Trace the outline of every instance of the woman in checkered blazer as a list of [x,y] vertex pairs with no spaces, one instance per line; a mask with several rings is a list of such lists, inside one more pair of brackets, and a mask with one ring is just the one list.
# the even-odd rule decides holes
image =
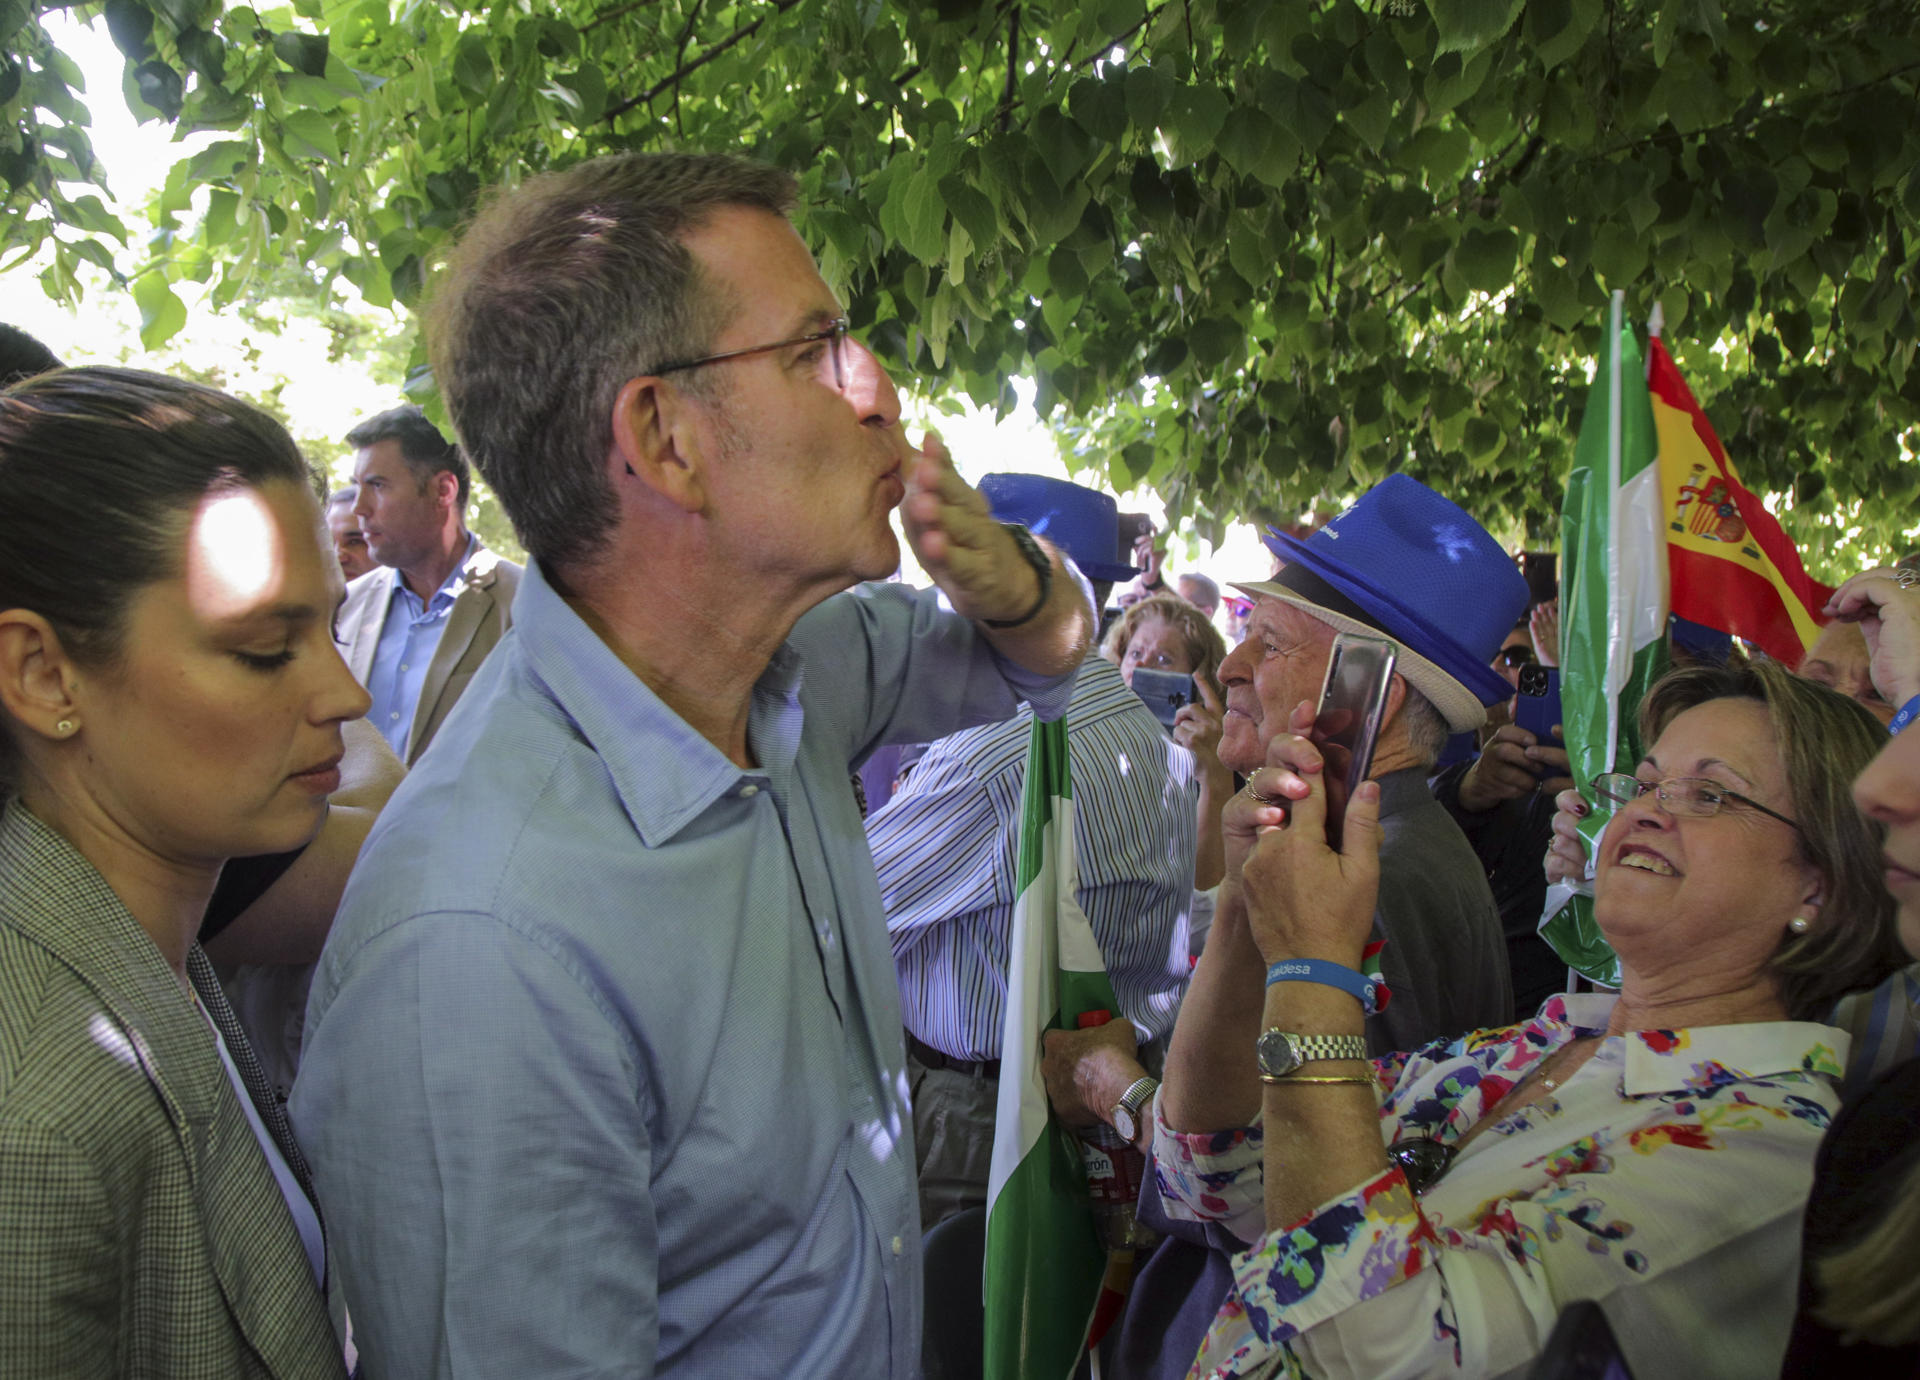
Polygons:
[[214,390],[128,369],[83,369],[45,374],[0,392],[0,956],[0,1376],[342,1378],[346,1366],[325,1302],[325,1243],[302,1157],[193,936],[225,858],[297,849],[317,832],[338,779],[342,725],[368,704],[335,651],[328,626],[342,589],[307,466],[286,432],[262,413]]

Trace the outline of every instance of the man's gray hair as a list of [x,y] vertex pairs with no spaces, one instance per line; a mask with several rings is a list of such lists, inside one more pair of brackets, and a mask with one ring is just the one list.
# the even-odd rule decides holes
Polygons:
[[620,154],[595,159],[494,192],[451,254],[426,316],[435,378],[461,441],[503,505],[526,551],[554,571],[590,558],[603,546],[619,511],[603,468],[611,445],[613,403],[626,382],[670,362],[705,354],[733,308],[702,282],[698,263],[683,241],[720,207],[737,206],[785,215],[795,202],[795,182],[785,171],[726,155]]
[[1445,748],[1450,732],[1444,717],[1427,697],[1408,682],[1399,717],[1406,731],[1409,748],[1421,767],[1431,768],[1438,760]]

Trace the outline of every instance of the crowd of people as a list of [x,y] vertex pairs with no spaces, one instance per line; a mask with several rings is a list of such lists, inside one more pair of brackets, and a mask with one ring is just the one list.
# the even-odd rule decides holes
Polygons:
[[[906,437],[892,379],[856,336],[793,226],[793,179],[734,157],[635,153],[541,175],[489,197],[439,273],[423,328],[458,445],[409,405],[352,427],[353,484],[330,494],[277,422],[213,388],[128,368],[68,367],[10,335],[0,450],[0,1375],[162,1377],[977,1376],[981,1257],[1000,1090],[1025,767],[1034,719],[1067,720],[1078,893],[1119,1008],[1034,1050],[1059,1124],[1144,1158],[1126,1303],[1087,1364],[1104,1377],[1528,1375],[1584,1306],[1632,1376],[1913,1375],[1920,1356],[1920,731],[1920,568],[1876,567],[1841,585],[1802,664],[1683,648],[1640,706],[1644,757],[1575,787],[1564,744],[1511,713],[1521,669],[1558,662],[1557,606],[1469,512],[1397,474],[1318,527],[1271,533],[1272,566],[1231,587],[1177,576],[1094,489],[1020,474],[964,481],[937,435]],[[1371,766],[1329,833],[1329,794],[1343,774],[1313,716],[1337,637],[1395,643]],[[1550,882],[1589,889],[1620,983],[1578,981],[1538,932]],[[524,569],[466,528],[471,460],[515,525]],[[895,510],[930,589],[899,583]]]

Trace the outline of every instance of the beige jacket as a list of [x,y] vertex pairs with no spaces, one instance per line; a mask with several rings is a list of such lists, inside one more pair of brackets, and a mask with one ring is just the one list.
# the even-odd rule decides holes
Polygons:
[[[511,626],[511,609],[522,567],[485,548],[475,539],[473,550],[462,567],[462,585],[429,668],[413,718],[404,759],[409,768],[417,761],[486,657]],[[336,624],[336,639],[352,673],[363,686],[367,684],[399,571],[384,565],[350,582]]]

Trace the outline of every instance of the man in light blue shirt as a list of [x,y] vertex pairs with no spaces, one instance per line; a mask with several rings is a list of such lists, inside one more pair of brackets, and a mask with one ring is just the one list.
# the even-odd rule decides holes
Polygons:
[[[900,431],[898,397],[879,362],[856,342],[786,215],[794,189],[785,173],[723,157],[623,154],[534,179],[489,204],[453,254],[429,329],[437,376],[457,426],[531,554],[512,630],[370,837],[316,976],[293,1116],[312,1163],[368,1373],[406,1377],[913,1376],[918,1364],[921,1268],[898,995],[849,772],[875,747],[1011,715],[1022,698],[1057,715],[1093,629],[1084,580],[1046,546],[995,523],[932,436],[916,454]],[[853,584],[896,567],[895,505],[918,558],[945,593]]]
[[343,656],[374,701],[368,718],[406,764],[416,762],[478,668],[509,627],[521,567],[486,550],[463,522],[471,483],[465,454],[446,440],[417,406],[406,405],[369,417],[347,434],[356,451],[354,516],[377,570],[352,583],[335,625]]

